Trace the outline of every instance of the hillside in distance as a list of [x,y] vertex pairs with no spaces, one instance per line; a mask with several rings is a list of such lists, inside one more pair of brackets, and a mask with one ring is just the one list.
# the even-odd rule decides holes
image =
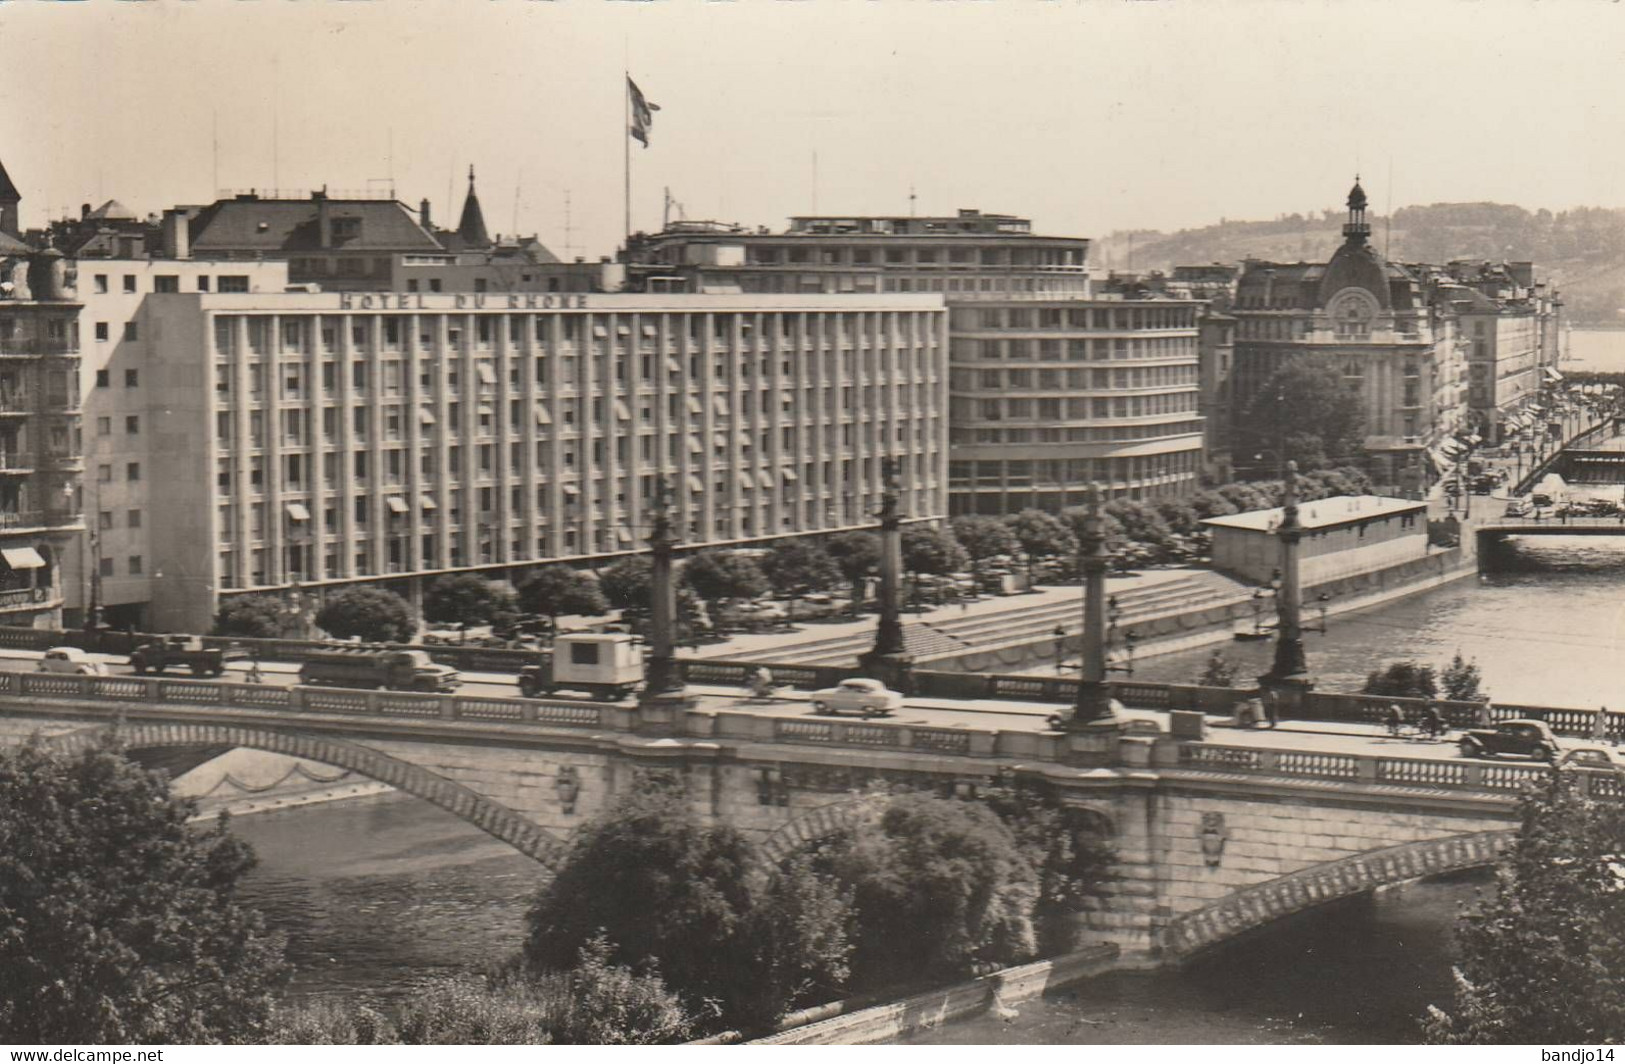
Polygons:
[[[1396,261],[1443,263],[1454,259],[1534,261],[1540,278],[1554,280],[1564,297],[1566,319],[1579,323],[1625,323],[1625,209],[1579,208],[1556,213],[1497,203],[1443,203],[1400,208],[1389,217],[1372,216],[1372,242]],[[1290,214],[1271,221],[1232,221],[1169,234],[1155,231],[1120,231],[1095,241],[1090,257],[1096,267],[1140,271],[1256,258],[1287,262],[1326,260],[1340,243],[1344,211],[1325,210],[1316,215]]]

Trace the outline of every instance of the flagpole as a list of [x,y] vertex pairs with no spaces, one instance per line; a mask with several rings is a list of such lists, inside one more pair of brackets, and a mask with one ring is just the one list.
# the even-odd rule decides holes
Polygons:
[[630,148],[632,117],[631,110],[631,83],[629,69],[623,69],[623,128],[622,132],[624,167],[624,203],[625,261],[630,263],[630,239],[631,231],[630,208],[631,195],[630,190]]

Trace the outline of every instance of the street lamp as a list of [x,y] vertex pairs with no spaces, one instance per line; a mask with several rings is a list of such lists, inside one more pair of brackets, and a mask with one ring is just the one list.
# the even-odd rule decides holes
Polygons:
[[1057,675],[1062,675],[1065,670],[1065,641],[1066,631],[1061,625],[1057,624],[1051,633],[1055,641],[1055,667]]

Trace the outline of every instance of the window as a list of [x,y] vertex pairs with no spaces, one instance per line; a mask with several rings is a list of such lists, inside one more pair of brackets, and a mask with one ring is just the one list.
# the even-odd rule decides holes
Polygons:
[[105,341],[109,340],[109,326],[107,322],[97,322],[95,325],[95,341]]
[[124,379],[124,384],[126,388],[139,387],[139,370],[132,368],[125,370]]
[[112,479],[111,466],[106,464],[98,465],[98,483],[109,483]]
[[113,526],[113,515],[111,511],[100,511],[98,524],[101,531],[110,530]]
[[105,369],[96,370],[96,387],[101,388],[109,387],[110,370]]
[[141,575],[143,571],[143,561],[142,556],[137,555],[133,555],[128,557],[128,569],[129,575],[134,576]]
[[140,463],[136,462],[127,463],[127,480],[132,482],[139,481],[141,472]]
[[133,509],[128,511],[127,518],[127,527],[133,529],[138,529],[142,527],[142,511],[139,509]]
[[218,291],[222,293],[246,293],[250,290],[248,277],[243,275],[221,275],[218,280]]
[[111,417],[97,417],[97,436],[109,436],[111,432]]
[[104,557],[99,560],[99,575],[103,577],[112,577],[114,574],[114,559],[108,557]]
[[96,274],[94,277],[94,289],[97,294],[106,294],[108,291],[108,275],[104,274]]
[[126,435],[138,435],[140,430],[140,419],[138,415],[128,415],[126,418]]
[[206,275],[200,275],[197,279],[197,290],[200,292],[210,292],[210,278]]
[[133,275],[123,275],[123,291],[128,294],[133,294],[137,292],[137,278]]
[[123,339],[127,341],[134,341],[138,339],[138,327],[137,323],[132,321],[124,323],[123,330]]
[[179,292],[179,278],[175,275],[159,275],[154,278],[154,292],[164,294],[173,294]]

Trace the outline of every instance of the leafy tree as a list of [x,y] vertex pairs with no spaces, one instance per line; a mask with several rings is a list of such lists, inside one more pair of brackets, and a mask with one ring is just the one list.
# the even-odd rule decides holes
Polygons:
[[1017,548],[1016,540],[1010,529],[1002,522],[994,517],[972,514],[955,517],[951,523],[951,535],[961,546],[970,560],[972,567],[979,572],[983,564],[993,557],[1012,554]]
[[603,818],[582,829],[557,874],[536,896],[529,912],[525,957],[535,971],[560,970],[569,965],[583,946],[600,934],[608,935],[611,959],[647,975],[655,964],[670,988],[697,1010],[709,999],[720,1003],[722,1022],[750,1026],[782,1013],[792,1002],[776,998],[773,991],[815,986],[835,988],[844,980],[846,908],[838,894],[811,882],[779,887],[776,894],[751,879],[752,846],[735,828],[700,824],[678,787],[654,785],[640,788]]
[[213,634],[266,639],[286,638],[294,629],[296,621],[287,604],[277,596],[269,594],[249,594],[222,600],[215,622]]
[[440,577],[429,583],[424,596],[424,615],[428,622],[468,627],[490,624],[500,614],[514,612],[517,597],[511,588],[468,572]]
[[653,561],[648,555],[638,554],[622,558],[602,571],[599,576],[600,589],[611,608],[644,612],[650,608]]
[[235,895],[238,882],[255,862],[250,848],[227,831],[224,819],[207,832],[188,826],[196,803],[171,796],[165,775],[143,770],[124,758],[114,738],[69,757],[50,752],[36,739],[0,753],[0,1041],[13,1043],[148,1044],[254,1040],[263,1035],[271,1013],[271,993],[285,971],[279,939],[265,935],[258,915],[238,905]]
[[1191,505],[1198,519],[1203,519],[1230,515],[1238,512],[1238,508],[1232,500],[1224,495],[1221,490],[1203,490],[1192,497]]
[[842,581],[842,573],[827,551],[815,543],[804,540],[791,540],[778,542],[762,560],[760,567],[775,590],[781,594],[797,596],[830,590]]
[[1583,798],[1572,773],[1553,772],[1520,801],[1521,825],[1515,840],[1496,865],[1496,896],[1458,918],[1454,1000],[1448,1011],[1431,1005],[1423,1026],[1426,1040],[1438,1044],[1607,1044],[1625,1041],[1625,857],[1625,804]]
[[759,564],[751,556],[734,551],[715,550],[700,552],[687,560],[682,569],[682,579],[709,607],[727,598],[755,598],[769,592],[769,583]]
[[1035,564],[1042,560],[1069,557],[1077,552],[1078,546],[1076,537],[1064,521],[1054,515],[1042,510],[1027,509],[1005,518],[1005,523],[1014,537],[1025,558],[1028,573],[1029,583],[1033,582]]
[[1192,534],[1200,529],[1199,522],[1200,518],[1190,500],[1176,498],[1157,499],[1152,505],[1172,533],[1183,536]]
[[1270,508],[1278,504],[1275,496],[1264,491],[1260,485],[1253,483],[1237,482],[1224,485],[1216,489],[1219,496],[1229,502],[1234,509],[1230,512],[1241,513]]
[[852,585],[852,611],[855,617],[861,610],[867,580],[877,572],[881,557],[881,541],[873,532],[853,531],[832,536],[826,544],[826,549],[847,581]]
[[1348,457],[1361,453],[1365,429],[1364,409],[1358,387],[1346,380],[1337,364],[1301,355],[1288,358],[1260,387],[1244,407],[1238,425],[1237,454],[1298,461],[1300,470],[1310,470],[1343,463]]
[[1458,701],[1487,701],[1489,697],[1488,693],[1482,689],[1482,674],[1475,661],[1466,661],[1458,648],[1450,663],[1439,677],[1445,698]]
[[[1122,522],[1110,512],[1103,512],[1101,528],[1106,540],[1107,550],[1114,551],[1122,549],[1128,539]],[[1061,520],[1066,524],[1081,547],[1084,537],[1088,511],[1086,507],[1071,507],[1063,510],[1060,516]]]
[[519,586],[519,603],[527,613],[546,615],[555,630],[559,616],[598,616],[608,611],[609,605],[600,589],[598,581],[589,574],[564,565],[549,565],[536,570],[524,579]]
[[1195,682],[1200,686],[1229,688],[1234,686],[1237,673],[1236,667],[1220,650],[1214,650],[1207,660],[1203,671]]
[[924,979],[947,980],[964,977],[981,966],[1016,963],[1033,957],[1037,946],[1032,917],[1039,889],[1037,872],[1012,833],[986,806],[918,795],[891,797],[873,825],[832,838],[818,852],[815,866],[827,869],[850,890],[856,917],[852,966],[854,983],[865,989]]
[[409,603],[399,595],[378,588],[356,587],[338,592],[328,597],[315,617],[316,625],[338,639],[359,638],[365,642],[409,643],[416,635],[419,625],[417,616]]
[[1073,917],[1099,903],[1114,875],[1111,867],[1117,858],[1093,812],[1066,806],[1054,789],[1046,787],[1021,786],[992,788],[982,792],[988,808],[1007,826],[1038,875],[1038,891],[1032,913],[1042,953],[1062,953],[1076,947]]
[[1106,504],[1105,512],[1119,522],[1126,537],[1140,544],[1155,548],[1165,547],[1171,543],[1173,534],[1172,530],[1155,505],[1138,500],[1118,499]]
[[1432,667],[1413,660],[1404,660],[1389,664],[1386,668],[1373,671],[1366,681],[1361,693],[1391,697],[1434,698],[1438,693],[1437,678]]

